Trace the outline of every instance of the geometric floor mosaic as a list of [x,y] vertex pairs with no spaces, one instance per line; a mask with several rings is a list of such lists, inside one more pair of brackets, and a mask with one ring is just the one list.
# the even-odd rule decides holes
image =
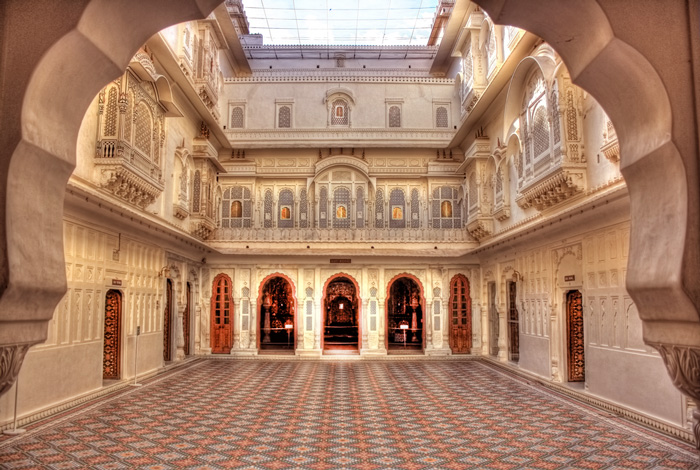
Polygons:
[[0,437],[0,469],[365,469],[694,469],[698,458],[692,447],[557,395],[540,386],[531,385],[478,361],[327,361],[201,360],[145,381],[141,388],[125,388],[113,395],[30,426],[25,435]]

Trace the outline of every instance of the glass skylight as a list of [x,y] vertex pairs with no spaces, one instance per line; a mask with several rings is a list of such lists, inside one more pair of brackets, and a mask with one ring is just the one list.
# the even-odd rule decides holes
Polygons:
[[368,45],[378,46],[401,45],[421,46],[427,45],[435,15],[438,0],[242,0],[249,23],[249,32],[263,34],[263,45],[327,45],[361,46]]

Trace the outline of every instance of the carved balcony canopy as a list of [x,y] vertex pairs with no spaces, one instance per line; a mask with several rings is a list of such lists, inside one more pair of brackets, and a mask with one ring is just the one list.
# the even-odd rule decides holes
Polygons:
[[554,168],[547,174],[535,181],[530,185],[521,190],[519,195],[516,199],[516,203],[521,207],[525,209],[530,207],[534,207],[541,211],[566,200],[577,194],[582,193],[586,188],[586,170],[584,165],[577,168],[559,166]]

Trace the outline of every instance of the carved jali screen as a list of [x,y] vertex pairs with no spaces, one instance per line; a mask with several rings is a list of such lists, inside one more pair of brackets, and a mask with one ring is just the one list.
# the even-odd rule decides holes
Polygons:
[[120,354],[121,320],[121,293],[114,290],[109,290],[106,295],[105,312],[104,335],[103,364],[103,379],[120,379]]
[[582,294],[578,291],[571,291],[567,293],[567,330],[568,352],[568,381],[573,382],[581,382],[585,381],[585,353],[584,330],[582,302]]

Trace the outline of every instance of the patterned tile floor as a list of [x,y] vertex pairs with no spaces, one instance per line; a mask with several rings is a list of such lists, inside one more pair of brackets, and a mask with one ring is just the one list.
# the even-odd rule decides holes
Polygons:
[[567,400],[538,385],[532,385],[477,361],[336,361],[200,360],[146,381],[142,388],[129,388],[28,427],[26,435],[0,438],[0,468],[103,469],[220,469],[614,469],[695,469],[698,459],[691,446],[661,436],[594,409]]

